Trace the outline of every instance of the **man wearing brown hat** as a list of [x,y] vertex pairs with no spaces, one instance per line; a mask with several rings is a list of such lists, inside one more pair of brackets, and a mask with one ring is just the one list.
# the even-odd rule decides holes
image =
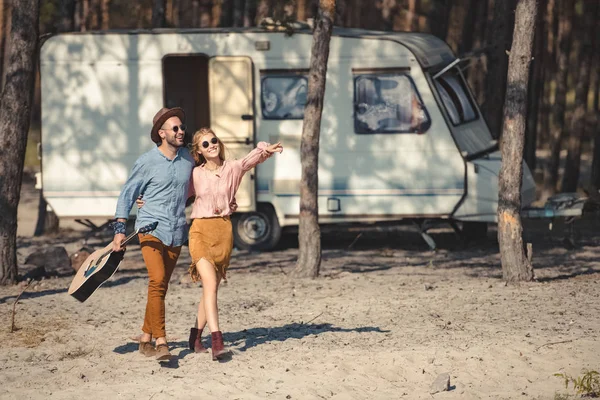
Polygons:
[[[165,298],[170,278],[180,253],[181,247],[187,238],[188,230],[185,215],[186,200],[191,193],[190,177],[195,164],[189,152],[184,146],[185,126],[182,122],[185,118],[184,111],[180,108],[163,108],[154,116],[151,137],[157,146],[137,159],[119,197],[115,216],[113,250],[122,251],[121,244],[125,237],[125,223],[138,196],[143,196],[145,203],[143,208],[139,209],[136,221],[136,229],[158,220],[158,227],[150,234],[140,234],[140,246],[149,276],[148,296],[139,347],[140,352],[147,356],[154,356],[160,361],[171,359],[166,339],[165,322]],[[155,346],[150,342],[155,338]]]

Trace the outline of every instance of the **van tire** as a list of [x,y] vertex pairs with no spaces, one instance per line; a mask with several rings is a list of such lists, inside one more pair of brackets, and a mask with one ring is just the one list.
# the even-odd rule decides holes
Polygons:
[[277,245],[281,237],[281,230],[276,213],[272,205],[267,203],[258,203],[256,212],[234,214],[232,219],[234,246],[241,250],[271,250]]

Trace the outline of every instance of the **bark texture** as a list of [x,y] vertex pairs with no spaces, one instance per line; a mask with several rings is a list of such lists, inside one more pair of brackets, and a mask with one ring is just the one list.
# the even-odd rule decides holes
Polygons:
[[320,128],[326,82],[326,77],[331,35],[335,16],[335,0],[320,0],[318,14],[313,35],[307,102],[305,109],[301,142],[301,166],[302,170],[300,188],[299,246],[299,256],[294,275],[301,277],[310,277],[314,278],[318,276],[321,262],[321,236],[318,221],[318,163]]
[[488,36],[489,38],[489,47],[487,64],[488,66],[488,73],[486,77],[485,104],[483,104],[482,111],[483,112],[493,137],[499,138],[502,128],[502,110],[499,105],[504,104],[506,85],[506,74],[508,62],[507,52],[509,49],[511,37],[511,26],[512,0],[503,0],[494,2],[493,17]]
[[572,22],[574,11],[574,1],[570,0],[557,0],[557,5],[561,5],[559,16],[558,40],[556,79],[556,84],[555,101],[551,111],[553,124],[550,139],[550,157],[548,167],[545,169],[542,199],[546,199],[556,192],[556,188],[558,180],[560,161],[560,155],[565,135],[565,127],[566,97],[568,88],[569,58],[571,50]]
[[522,164],[525,136],[528,80],[534,34],[537,7],[536,0],[519,0],[517,5],[515,26],[508,70],[506,100],[504,108],[504,124],[502,154],[502,165],[499,176],[498,235],[503,275],[503,279],[508,282],[529,281],[534,278],[532,265],[526,253],[522,235],[522,226],[520,214],[521,206],[521,188],[523,172]]
[[154,0],[152,12],[152,28],[162,28],[166,26],[165,0]]
[[577,54],[578,75],[575,92],[575,108],[570,125],[567,147],[568,151],[561,188],[561,192],[576,192],[579,180],[582,148],[582,141],[586,128],[586,122],[588,97],[588,93],[590,89],[591,67],[593,59],[594,38],[592,34],[598,6],[598,2],[594,1],[583,2],[582,29],[581,48]]
[[6,72],[6,82],[0,98],[0,211],[0,270],[0,284],[11,284],[16,282],[18,272],[16,254],[17,208],[19,203],[25,152],[29,127],[33,93],[35,57],[37,52],[39,9],[38,0],[12,0],[11,28],[9,37],[10,47]]
[[[543,92],[543,65],[542,61],[545,45],[545,26],[544,13],[538,11],[533,49],[534,55],[530,75],[528,97],[527,128],[526,126],[525,143],[524,158],[532,173],[535,171],[536,163],[537,134],[538,118],[540,102]],[[546,6],[547,0],[539,0],[538,6],[538,10],[545,10]]]

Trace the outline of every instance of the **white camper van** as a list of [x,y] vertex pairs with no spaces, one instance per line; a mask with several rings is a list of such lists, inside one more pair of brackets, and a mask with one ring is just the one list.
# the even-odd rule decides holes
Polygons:
[[[59,218],[113,218],[118,195],[136,158],[151,148],[150,132],[152,116],[162,107],[184,107],[191,132],[205,125],[213,128],[235,158],[247,153],[260,141],[284,143],[285,151],[247,174],[237,196],[239,208],[233,223],[237,247],[267,249],[277,244],[283,227],[297,226],[299,217],[300,143],[307,90],[312,34],[306,26],[291,33],[261,29],[211,29],[73,33],[53,36],[43,43],[41,54],[42,110],[42,182],[45,199]],[[407,219],[487,223],[496,221],[500,153],[458,66],[458,61],[445,42],[429,34],[380,32],[335,28],[331,40],[321,132],[319,160],[319,219],[322,224],[391,221]],[[531,174],[525,165],[522,197],[524,206],[534,200],[535,188]]]

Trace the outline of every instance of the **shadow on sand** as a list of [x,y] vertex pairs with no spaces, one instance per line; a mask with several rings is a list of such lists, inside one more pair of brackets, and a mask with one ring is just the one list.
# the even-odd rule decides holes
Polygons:
[[[389,331],[376,327],[369,327],[347,328],[338,327],[328,323],[316,324],[291,323],[283,326],[272,328],[255,328],[245,329],[241,331],[224,333],[223,336],[226,346],[230,348],[235,352],[244,352],[251,348],[271,342],[283,342],[289,339],[302,339],[308,336],[317,335],[328,332],[385,333]],[[179,341],[168,344],[171,350],[182,348],[184,349],[174,356],[170,361],[161,363],[161,366],[167,368],[178,368],[178,361],[193,353],[188,347],[188,341]],[[132,353],[138,351],[138,342],[129,342],[113,349],[113,353],[122,354]],[[204,343],[208,349],[210,346],[210,335],[207,335],[208,343]],[[226,359],[219,362],[226,362],[230,359]]]

